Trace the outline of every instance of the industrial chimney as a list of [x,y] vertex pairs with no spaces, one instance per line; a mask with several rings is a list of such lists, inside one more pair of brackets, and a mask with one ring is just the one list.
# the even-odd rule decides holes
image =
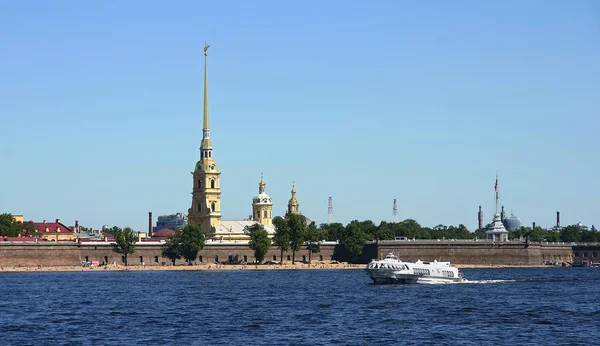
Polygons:
[[148,233],[148,237],[151,237],[152,235],[152,212],[149,212],[149,216]]

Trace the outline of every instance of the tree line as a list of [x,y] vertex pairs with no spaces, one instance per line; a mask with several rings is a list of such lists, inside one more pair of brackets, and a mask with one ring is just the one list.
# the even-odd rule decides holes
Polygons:
[[[370,220],[360,221],[354,220],[346,225],[340,223],[322,224],[317,226],[315,222],[308,223],[304,215],[288,214],[283,217],[277,216],[272,220],[275,231],[273,238],[269,240],[268,233],[262,225],[257,223],[243,229],[250,237],[249,248],[253,250],[257,261],[262,262],[272,245],[280,251],[280,259],[283,260],[283,252],[292,251],[292,262],[295,263],[295,254],[303,247],[309,251],[309,262],[312,254],[320,252],[321,241],[339,241],[340,252],[345,258],[351,261],[361,254],[366,242],[378,240],[393,240],[399,237],[411,239],[486,239],[485,228],[471,232],[462,224],[455,226],[438,225],[434,227],[424,227],[411,218],[398,222],[390,222],[382,221],[378,226]],[[521,240],[557,242],[600,242],[600,234],[593,225],[590,230],[572,224],[557,231],[540,228],[522,227],[508,234],[510,240]],[[183,258],[189,263],[195,260],[205,245],[205,238],[200,226],[190,224],[167,240],[162,250],[162,256],[168,258],[174,265],[176,260]],[[138,239],[135,231],[129,227],[121,228],[115,226],[105,231],[114,235],[113,251],[124,255],[125,264],[127,264],[127,257],[135,252],[135,243]],[[39,236],[39,231],[32,222],[16,222],[12,214],[0,214],[0,236]]]

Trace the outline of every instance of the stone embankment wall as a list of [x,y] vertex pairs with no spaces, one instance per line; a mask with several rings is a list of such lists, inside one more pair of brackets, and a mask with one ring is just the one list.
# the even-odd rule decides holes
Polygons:
[[[361,260],[365,263],[374,258],[383,258],[389,253],[393,253],[404,261],[415,261],[419,259],[425,261],[449,261],[456,264],[487,265],[540,265],[545,261],[558,262],[573,262],[573,251],[570,245],[555,245],[527,244],[518,242],[496,243],[481,241],[442,241],[438,242],[424,241],[379,241],[381,242],[367,244]],[[122,255],[114,252],[111,246],[106,244],[90,245],[81,245],[74,243],[49,243],[45,244],[25,243],[12,243],[0,242],[0,266],[77,266],[86,260],[122,264]],[[208,244],[200,252],[196,263],[211,263],[227,261],[231,259],[241,261],[246,260],[250,262],[254,261],[254,252],[245,244]],[[129,265],[146,265],[151,266],[170,265],[169,260],[161,255],[162,245],[139,245],[134,254],[128,256]],[[329,261],[335,257],[336,245],[322,245],[320,253],[312,254],[312,260]],[[280,261],[281,252],[276,248],[272,248],[265,256],[265,261]],[[296,253],[295,260],[300,261],[309,259],[308,251],[303,249]],[[283,259],[285,261],[292,257],[292,252],[284,252]],[[181,259],[175,264],[183,264],[185,260]]]
[[[43,244],[35,243],[1,242],[0,247],[0,265],[9,267],[26,266],[80,266],[83,261],[97,260],[101,262],[123,264],[122,255],[115,252],[109,244],[87,245],[80,245],[76,243],[53,243]],[[196,263],[213,263],[217,260],[221,262],[231,260],[243,261],[245,255],[248,262],[254,261],[254,252],[245,244],[224,244],[207,244],[199,253]],[[137,246],[134,254],[128,256],[128,265],[147,265],[151,266],[162,265],[170,265],[170,260],[162,256],[162,244]],[[311,254],[311,260],[330,261],[333,257],[335,245],[321,245],[321,253]],[[265,255],[265,261],[280,261],[281,251],[274,247]],[[295,261],[309,260],[308,250],[302,249],[295,254]],[[284,252],[284,261],[292,257],[292,252]],[[176,265],[186,262],[182,259],[176,261]]]
[[554,245],[517,242],[495,243],[484,241],[382,241],[368,245],[364,255],[372,258],[383,258],[389,253],[393,253],[402,260],[409,262],[418,260],[427,261],[447,261],[457,264],[493,265],[540,265],[547,261],[560,263],[573,261],[573,255],[572,246],[565,244],[558,244]]

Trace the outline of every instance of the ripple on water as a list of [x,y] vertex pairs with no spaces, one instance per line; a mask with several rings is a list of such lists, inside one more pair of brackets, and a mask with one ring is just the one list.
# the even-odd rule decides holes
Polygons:
[[[346,270],[237,272],[150,272],[36,273],[0,275],[0,284],[5,298],[0,301],[1,344],[91,344],[114,345],[183,344],[364,345],[387,344],[433,344],[494,345],[537,344],[594,344],[596,329],[587,327],[600,311],[593,298],[600,293],[600,281],[597,270],[587,270],[538,268],[534,269],[464,269],[464,273],[475,285],[373,285],[363,271]],[[69,291],[58,299],[47,299],[47,292],[64,292],[67,286]]]

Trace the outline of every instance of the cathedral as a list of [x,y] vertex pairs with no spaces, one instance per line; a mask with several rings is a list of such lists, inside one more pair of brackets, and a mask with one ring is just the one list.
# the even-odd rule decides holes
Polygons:
[[[196,163],[195,168],[191,173],[193,177],[192,204],[188,211],[188,224],[200,224],[207,240],[232,242],[245,241],[249,240],[249,236],[244,233],[244,227],[258,223],[262,224],[271,238],[275,235],[275,231],[272,221],[272,199],[266,192],[266,185],[262,175],[259,184],[258,194],[252,198],[252,214],[249,219],[241,220],[222,220],[221,207],[220,171],[213,157],[213,149],[210,137],[208,102],[207,53],[209,45],[204,46],[204,98],[203,121],[203,136],[200,147],[200,160]],[[299,204],[296,198],[296,191],[293,185],[286,215],[290,213],[300,213]]]

